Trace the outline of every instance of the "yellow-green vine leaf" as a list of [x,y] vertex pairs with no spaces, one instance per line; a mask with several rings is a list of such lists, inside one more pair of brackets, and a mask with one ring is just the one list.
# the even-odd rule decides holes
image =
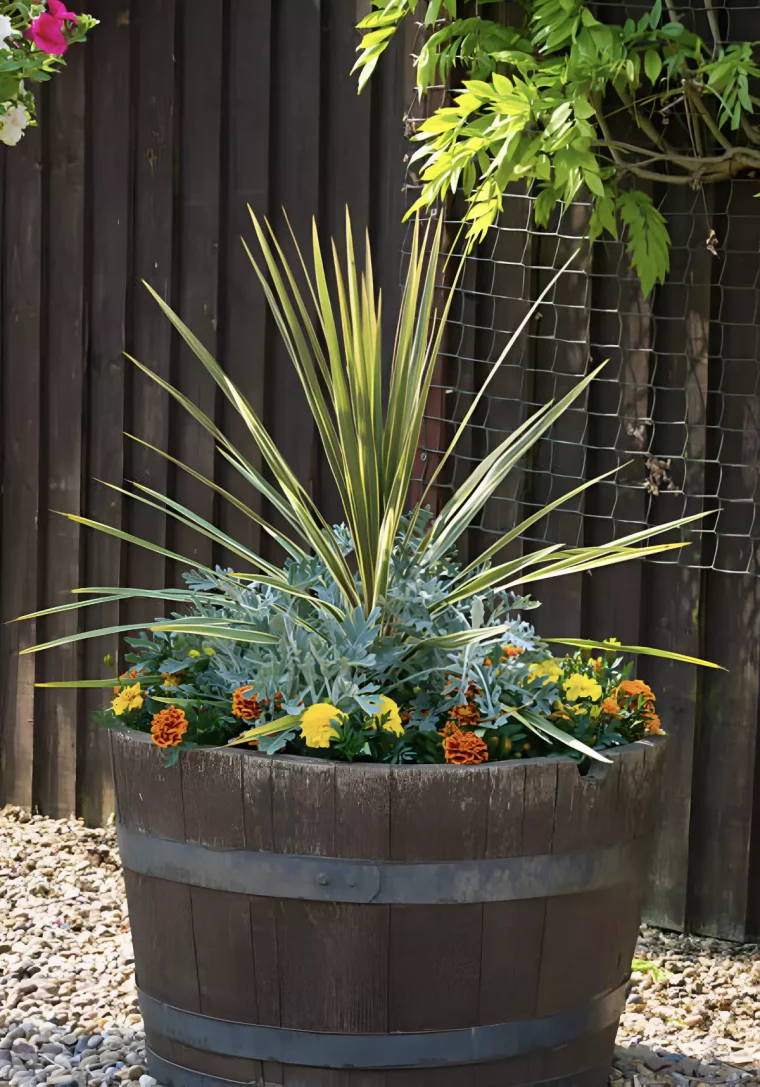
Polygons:
[[617,203],[621,218],[626,228],[627,238],[627,249],[632,267],[639,277],[644,295],[649,295],[657,283],[663,283],[670,267],[670,238],[665,219],[648,195],[638,190],[618,193]]

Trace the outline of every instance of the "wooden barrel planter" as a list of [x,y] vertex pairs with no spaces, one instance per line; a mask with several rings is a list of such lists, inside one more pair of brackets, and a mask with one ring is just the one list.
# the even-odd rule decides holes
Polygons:
[[638,928],[663,751],[662,742],[636,744],[612,753],[612,763],[582,778],[570,759],[526,760],[471,767],[352,765],[231,750],[192,749],[170,768],[146,736],[114,730],[112,740],[119,832],[151,1075],[172,1087],[226,1087],[231,1083],[309,1087],[503,1087],[508,1085],[602,1087],[606,1081]]

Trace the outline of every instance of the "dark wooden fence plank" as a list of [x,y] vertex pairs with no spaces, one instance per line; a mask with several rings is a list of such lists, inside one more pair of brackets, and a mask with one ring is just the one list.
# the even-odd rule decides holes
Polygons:
[[[585,246],[541,307],[530,327],[535,402],[540,405],[565,396],[589,368],[589,310],[591,298],[590,256]],[[528,488],[531,512],[572,489],[574,480],[584,477],[588,392],[584,392],[533,451],[529,459],[532,473]],[[583,581],[585,575],[562,576],[538,583],[531,589],[542,602],[541,623],[543,632],[551,636],[579,636],[581,632]],[[566,212],[557,225],[558,234],[551,233],[537,240],[534,297],[546,286],[554,272],[570,258],[586,232],[589,210],[580,204]],[[584,496],[580,495],[552,512],[540,527],[548,538],[571,547],[583,546],[583,516]]]
[[[90,70],[87,106],[91,137],[88,153],[89,175],[89,319],[87,373],[87,434],[83,476],[87,517],[118,528],[122,526],[123,496],[98,480],[119,485],[123,479],[125,390],[124,339],[130,283],[130,234],[132,161],[130,135],[129,69],[131,32],[128,6],[115,11],[111,0],[98,0],[91,13],[101,21],[98,29],[99,49],[87,51]],[[108,736],[91,716],[103,703],[102,691],[84,691],[79,726],[80,755],[78,811],[92,824],[103,823],[113,809]],[[108,587],[120,584],[123,552],[120,541],[107,535],[83,532],[85,585]],[[107,651],[117,660],[121,649],[118,637],[85,642],[82,673],[89,679],[105,674],[103,658]],[[119,625],[120,605],[87,609],[83,624],[85,629]]]
[[[179,192],[177,253],[179,313],[214,356],[218,323],[218,273],[220,217],[220,164],[223,115],[223,0],[186,0],[180,30],[181,112],[179,149]],[[172,444],[177,458],[207,478],[214,480],[215,440],[179,405],[172,405]],[[183,343],[178,345],[174,384],[214,420],[216,414],[217,386],[191,350]],[[213,524],[217,504],[212,490],[179,468],[175,468],[172,491],[175,498]],[[219,551],[206,536],[176,522],[170,522],[168,534],[173,550],[193,561],[208,565]],[[181,582],[181,570],[174,570],[174,580]]]
[[[757,754],[760,659],[760,581],[756,578],[708,571],[704,583],[704,652],[728,671],[703,675],[701,717],[695,756],[690,885],[690,920],[699,930],[730,939],[758,933],[747,919],[749,882],[757,878],[749,867],[757,780],[754,776]],[[719,543],[718,564],[747,566],[751,541],[744,536],[748,515],[756,516],[755,474],[760,458],[757,429],[760,410],[757,382],[760,348],[757,323],[760,316],[760,227],[754,212],[753,182],[736,180],[722,202],[716,193],[716,206],[727,208],[722,225],[727,253],[719,267],[721,310],[711,349],[712,383],[719,382],[720,391],[711,402],[711,451],[715,456],[715,440],[719,425],[725,501],[720,514],[719,529],[728,535]]]
[[[40,409],[40,356],[43,231],[41,190],[42,178],[42,147],[39,129],[31,129],[15,149],[18,154],[6,155],[4,215],[3,407],[3,506],[0,589],[4,622],[38,607],[38,534],[41,414]],[[35,622],[2,627],[1,639],[2,651],[2,739],[3,795],[7,800],[31,807],[33,795],[36,657],[18,657],[18,650],[36,642],[39,625]]]
[[[372,95],[371,90],[357,96],[351,73],[360,35],[338,6],[326,2],[323,6],[322,37],[322,96],[319,122],[322,127],[319,164],[321,204],[317,218],[326,258],[330,263],[329,240],[334,239],[341,254],[345,251],[345,209],[350,211],[360,269],[363,265],[364,238],[370,222],[371,115]],[[320,507],[330,524],[343,520],[342,509],[329,466],[324,458],[320,458],[317,466]],[[351,139],[346,139],[346,132],[352,133]],[[376,274],[382,274],[382,269],[378,268]]]
[[[661,524],[680,514],[703,512],[708,353],[711,287],[714,259],[706,248],[695,247],[693,238],[707,238],[711,219],[702,196],[694,201],[693,216],[685,215],[677,193],[668,192],[665,205],[679,212],[669,217],[672,240],[672,280],[659,290],[657,312],[664,318],[658,322],[652,379],[654,387],[654,454],[664,460],[685,455],[689,466],[682,479],[673,482],[686,496],[673,501],[667,489],[651,499],[650,524]],[[666,754],[666,779],[661,798],[662,811],[652,868],[654,878],[646,915],[654,922],[681,929],[687,922],[688,839],[691,814],[694,749],[699,712],[699,684],[703,677],[693,666],[649,658],[639,661],[639,673],[657,693],[658,710],[671,737]],[[688,552],[675,563],[652,562],[642,568],[645,644],[698,657],[701,651],[700,610],[702,573],[686,564],[700,565],[699,537],[687,532]]]
[[[223,127],[221,260],[220,265],[220,361],[229,377],[242,389],[256,412],[263,418],[267,363],[267,305],[240,238],[251,240],[253,232],[248,207],[261,219],[269,214],[270,101],[273,72],[270,46],[272,10],[271,0],[251,4],[246,0],[231,0],[225,40],[225,122]],[[257,550],[261,544],[261,531],[247,516],[225,501],[220,506],[220,525],[226,533]],[[223,431],[257,468],[262,461],[241,418],[225,399],[221,416]],[[228,463],[220,458],[218,477],[224,487],[261,514],[262,498]],[[234,565],[239,561],[226,554],[225,563]]]
[[[47,435],[44,470],[47,488],[39,521],[44,562],[42,581],[44,598],[50,605],[71,602],[70,590],[81,585],[81,527],[59,513],[81,514],[82,450],[84,438],[85,290],[85,51],[73,50],[65,80],[53,80],[49,86],[45,132],[49,156],[46,187],[47,249],[45,280],[48,320],[45,332],[43,392],[43,425]],[[81,707],[79,691],[40,691],[35,736],[39,754],[36,793],[40,805],[51,814],[66,818],[76,811],[77,738]],[[81,674],[81,648],[75,644],[56,648],[41,657],[40,678],[74,680]],[[78,612],[48,617],[39,628],[45,642],[78,631]]]
[[[138,281],[147,280],[161,296],[170,302],[175,288],[174,263],[176,80],[175,62],[176,14],[175,0],[136,0],[137,36],[135,146],[135,178],[133,235],[134,273]],[[172,327],[139,281],[133,295],[128,352],[165,379],[171,379]],[[152,381],[133,367],[129,373],[128,397],[130,432],[159,448],[167,449],[169,438],[169,397]],[[166,494],[168,473],[166,461],[133,442],[127,449],[128,477]],[[127,551],[126,582],[134,586],[156,588],[166,585],[166,562],[160,555],[136,547]],[[125,504],[129,533],[159,544],[166,544],[166,518],[159,512],[134,500]],[[155,604],[129,601],[124,611],[129,621],[151,618],[155,613]]]
[[[319,196],[322,129],[320,94],[324,72],[322,50],[322,28],[326,5],[320,0],[305,6],[298,0],[279,0],[272,8],[271,56],[274,67],[271,131],[270,181],[273,197],[271,203],[272,223],[285,244],[287,237],[286,214],[299,242],[308,250],[313,219],[320,211]],[[272,334],[267,341],[267,356],[271,365],[265,398],[267,423],[280,435],[290,466],[309,493],[316,497],[318,482],[315,429],[298,377],[280,337]],[[270,539],[262,550],[266,556],[278,555]],[[300,127],[300,138],[294,142],[291,133],[296,117]],[[284,527],[281,516],[273,513],[272,522]],[[292,253],[292,245],[284,244],[287,253]]]

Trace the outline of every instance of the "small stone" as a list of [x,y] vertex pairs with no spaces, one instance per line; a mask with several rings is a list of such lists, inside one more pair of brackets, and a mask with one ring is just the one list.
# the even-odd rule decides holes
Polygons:
[[99,1053],[91,1052],[82,1056],[79,1062],[79,1068],[84,1069],[91,1069],[102,1066],[102,1058]]
[[697,1026],[704,1021],[704,1016],[698,1012],[684,1017],[683,1023],[688,1027],[693,1027]]
[[151,1076],[147,1074],[140,1076],[139,1081],[140,1087],[157,1087],[157,1080]]
[[37,1056],[38,1050],[36,1045],[22,1039],[17,1039],[13,1044],[12,1049],[12,1053],[24,1060],[30,1060]]
[[72,1068],[72,1061],[70,1056],[66,1053],[59,1053],[53,1059],[53,1063],[59,1067],[67,1070]]
[[47,1083],[53,1087],[77,1087],[77,1080],[70,1076],[61,1073],[48,1078]]
[[103,1036],[96,1034],[89,1038],[87,1045],[89,1049],[95,1049],[99,1047],[103,1041]]
[[130,1080],[137,1080],[141,1081],[142,1077],[147,1074],[147,1069],[142,1065],[137,1064],[130,1066],[127,1070],[127,1078]]

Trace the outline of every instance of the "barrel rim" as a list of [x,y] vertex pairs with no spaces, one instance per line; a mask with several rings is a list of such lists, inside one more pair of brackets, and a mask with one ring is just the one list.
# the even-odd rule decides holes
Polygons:
[[[514,772],[520,767],[568,764],[578,767],[577,761],[568,755],[556,755],[527,759],[493,760],[474,765],[451,765],[444,763],[403,763],[395,764],[371,762],[351,763],[335,760],[311,758],[307,756],[280,754],[271,755],[237,746],[231,747],[198,746],[194,748],[181,749],[182,758],[191,757],[196,753],[214,752],[219,755],[248,758],[286,765],[333,767],[344,773],[351,773],[358,767],[363,772],[375,772],[379,773],[421,771],[444,771],[458,775],[483,773],[496,768],[503,772]],[[635,752],[651,751],[665,745],[668,739],[668,735],[655,735],[629,744],[604,750],[605,756],[615,760],[627,757]],[[152,746],[152,737],[147,733],[119,725],[111,727],[109,731]],[[608,770],[608,764],[595,763],[584,778],[591,779],[603,777]]]

